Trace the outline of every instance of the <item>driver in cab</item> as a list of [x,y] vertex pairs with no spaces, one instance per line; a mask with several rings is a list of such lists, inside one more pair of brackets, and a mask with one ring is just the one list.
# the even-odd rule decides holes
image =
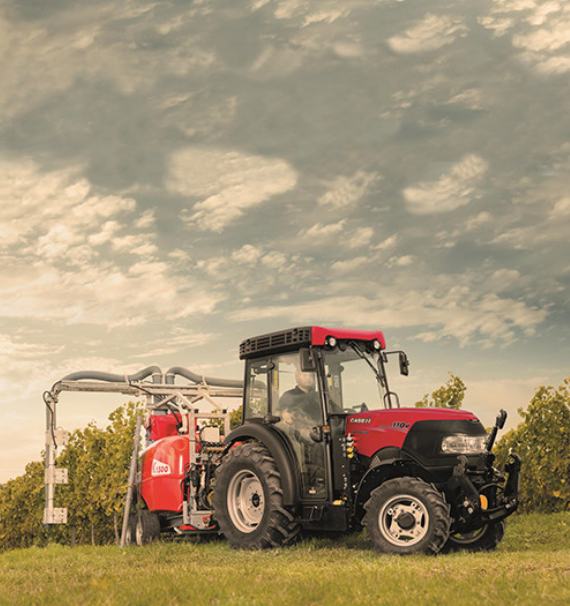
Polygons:
[[312,427],[316,425],[320,424],[321,412],[321,407],[319,395],[316,389],[316,376],[314,372],[304,372],[298,369],[295,373],[296,386],[294,388],[284,392],[279,401],[279,407],[281,411],[282,418],[285,423],[292,426],[298,430],[302,438],[309,440]]

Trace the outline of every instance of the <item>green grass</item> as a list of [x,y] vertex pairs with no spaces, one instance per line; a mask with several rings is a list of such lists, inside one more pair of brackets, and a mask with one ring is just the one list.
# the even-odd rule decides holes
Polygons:
[[509,521],[506,536],[497,552],[490,554],[457,554],[434,557],[399,557],[378,555],[370,549],[364,537],[349,537],[341,540],[313,539],[292,548],[260,552],[234,552],[222,540],[206,544],[165,543],[139,548],[53,546],[12,551],[0,554],[0,604],[133,604],[252,605],[369,604],[448,604],[485,606],[491,604],[570,604],[570,513],[516,516]]

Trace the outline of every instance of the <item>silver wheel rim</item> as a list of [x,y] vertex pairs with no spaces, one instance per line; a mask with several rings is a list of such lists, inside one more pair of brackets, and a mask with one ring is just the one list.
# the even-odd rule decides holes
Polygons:
[[450,536],[451,540],[457,544],[466,545],[472,544],[481,538],[487,529],[487,525],[485,525],[477,530],[466,533],[457,533]]
[[393,545],[400,547],[405,547],[416,545],[427,535],[429,527],[429,513],[422,501],[411,495],[398,495],[388,500],[381,509],[379,515],[379,528],[384,538]]
[[263,487],[258,477],[252,472],[248,470],[241,470],[234,475],[229,483],[227,495],[227,507],[230,518],[234,526],[240,531],[244,533],[251,533],[258,527],[263,517],[265,509],[265,503]]
[[140,520],[137,520],[136,525],[135,532],[136,538],[136,542],[139,546],[143,545],[143,533],[142,524]]

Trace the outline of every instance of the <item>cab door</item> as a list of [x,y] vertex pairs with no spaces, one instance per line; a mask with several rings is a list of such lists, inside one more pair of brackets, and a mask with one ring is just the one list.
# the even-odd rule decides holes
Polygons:
[[303,372],[299,352],[272,356],[270,376],[270,403],[272,416],[280,419],[274,424],[288,437],[296,456],[301,478],[301,492],[304,500],[326,500],[329,492],[328,480],[329,474],[328,444],[323,429],[325,422],[323,414],[323,399],[316,371]]

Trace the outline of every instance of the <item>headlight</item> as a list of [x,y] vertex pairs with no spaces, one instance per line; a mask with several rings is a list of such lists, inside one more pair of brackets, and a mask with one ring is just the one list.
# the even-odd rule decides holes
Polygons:
[[464,434],[456,434],[445,437],[442,441],[441,446],[442,453],[470,454],[484,453],[487,439],[486,435],[480,436],[472,436]]

